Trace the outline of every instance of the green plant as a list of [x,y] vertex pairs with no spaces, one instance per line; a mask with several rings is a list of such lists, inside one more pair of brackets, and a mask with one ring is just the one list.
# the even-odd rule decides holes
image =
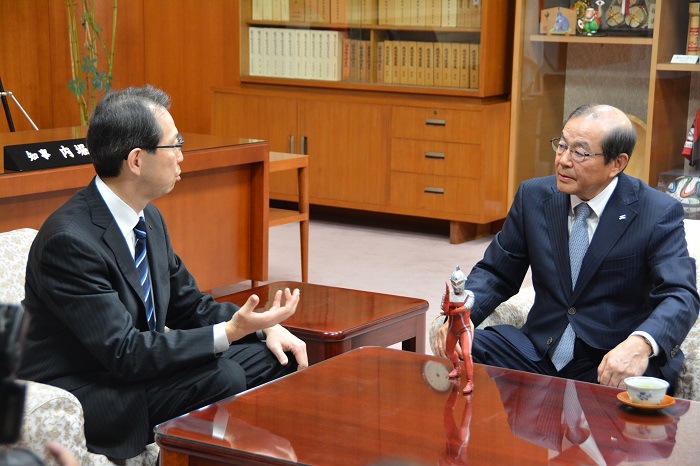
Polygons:
[[[109,50],[103,37],[103,30],[96,21],[95,14],[95,0],[65,0],[68,12],[68,24],[72,77],[68,85],[70,93],[75,96],[78,104],[81,125],[87,125],[91,113],[102,94],[111,88],[113,63],[116,33],[117,7],[117,0],[113,0],[112,13],[111,44]],[[100,49],[104,55],[106,62],[106,70],[98,71]],[[83,31],[85,40],[82,49],[79,45],[79,24]],[[79,3],[82,8],[82,16],[78,16]]]

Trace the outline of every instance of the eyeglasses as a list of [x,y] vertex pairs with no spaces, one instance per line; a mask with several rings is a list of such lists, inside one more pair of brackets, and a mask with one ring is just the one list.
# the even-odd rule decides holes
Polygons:
[[[176,139],[177,143],[173,145],[161,145],[155,146],[151,149],[146,149],[150,152],[155,152],[156,149],[175,149],[181,151],[184,143],[184,138],[179,134],[178,134]],[[128,160],[128,153],[124,156],[124,160]],[[129,153],[131,152],[130,150]]]
[[590,157],[605,155],[602,153],[588,153],[584,152],[579,149],[574,150],[568,146],[568,145],[561,141],[561,138],[553,138],[549,140],[551,141],[552,148],[557,155],[561,155],[568,150],[573,159],[577,162],[582,162]]
[[177,144],[171,145],[163,145],[155,146],[154,148],[156,149],[161,148],[165,149],[166,148],[171,148],[176,149],[181,151],[184,143],[184,138],[180,135],[178,133],[177,138]]

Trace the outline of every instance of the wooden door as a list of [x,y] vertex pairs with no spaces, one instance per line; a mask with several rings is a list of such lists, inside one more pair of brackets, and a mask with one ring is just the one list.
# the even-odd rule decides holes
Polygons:
[[309,156],[310,186],[309,194],[312,203],[320,201],[325,205],[372,210],[372,205],[385,206],[388,194],[389,134],[390,106],[364,103],[346,102],[335,102],[327,100],[300,100],[298,111],[300,135],[306,138],[306,152]]

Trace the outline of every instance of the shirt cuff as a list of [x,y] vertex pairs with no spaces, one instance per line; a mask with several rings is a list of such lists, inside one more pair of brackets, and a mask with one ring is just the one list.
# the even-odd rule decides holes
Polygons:
[[630,335],[635,335],[643,337],[651,346],[652,348],[652,353],[649,357],[654,357],[658,355],[659,353],[659,349],[658,345],[654,339],[651,335],[644,331],[635,331]]
[[225,328],[226,322],[221,322],[213,326],[214,350],[216,354],[221,353],[225,351],[229,348],[229,342],[227,337]]

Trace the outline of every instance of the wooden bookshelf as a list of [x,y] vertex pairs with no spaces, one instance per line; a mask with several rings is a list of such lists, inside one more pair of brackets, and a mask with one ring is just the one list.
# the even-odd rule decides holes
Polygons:
[[[251,0],[240,1],[240,85],[214,89],[212,127],[214,134],[243,134],[268,141],[272,151],[309,155],[309,201],[311,205],[449,221],[450,241],[457,243],[487,233],[506,216],[507,208],[507,185],[510,70],[514,9],[509,0],[482,1],[479,27],[431,27],[402,24],[361,24],[312,21],[286,21],[254,19]],[[367,40],[370,45],[370,56],[375,57],[378,44],[393,40],[408,40],[432,44],[479,44],[474,87],[419,85],[419,77],[407,75],[408,82],[377,82],[379,63],[372,61],[365,81],[341,80],[335,81],[250,75],[250,30],[257,27],[274,28],[278,30],[338,31],[345,37]],[[294,203],[297,199],[297,180],[293,173],[271,173],[270,178],[270,198]],[[458,81],[456,75],[450,74],[450,80]]]
[[661,173],[688,167],[680,153],[689,128],[690,116],[694,116],[699,104],[697,100],[700,65],[670,64],[673,54],[685,54],[689,4],[688,0],[663,0],[647,1],[647,7],[655,3],[655,18],[652,30],[640,30],[640,37],[594,36],[551,36],[539,34],[539,0],[525,0],[517,3],[515,22],[515,38],[512,89],[511,133],[510,137],[509,196],[513,196],[520,182],[531,177],[549,175],[553,170],[553,160],[548,139],[559,134],[565,117],[579,105],[591,102],[606,103],[617,106],[628,113],[638,129],[638,143],[626,171],[655,187]]

